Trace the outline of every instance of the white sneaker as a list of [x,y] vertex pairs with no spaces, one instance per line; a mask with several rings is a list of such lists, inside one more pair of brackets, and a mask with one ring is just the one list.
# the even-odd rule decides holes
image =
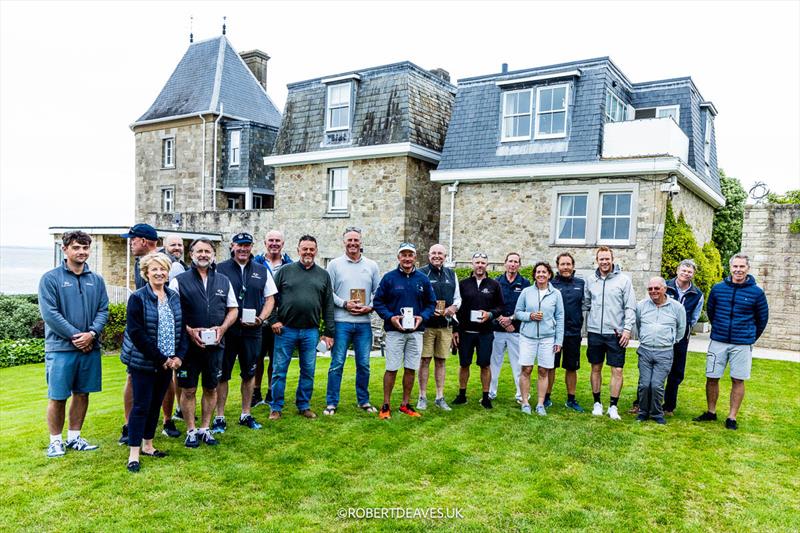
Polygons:
[[595,402],[593,406],[592,415],[595,416],[602,416],[603,414],[603,407],[601,403],[599,402]]
[[419,411],[423,411],[427,409],[428,404],[427,403],[427,398],[425,397],[419,397],[416,405],[416,409]]
[[47,449],[46,454],[48,458],[61,457],[65,455],[65,444],[61,440],[57,440],[50,443]]
[[497,396],[496,392],[489,392],[489,398],[490,400],[494,400],[498,397]]
[[621,418],[619,414],[618,413],[618,409],[616,405],[614,405],[609,407],[607,411],[607,415],[613,420],[621,420]]

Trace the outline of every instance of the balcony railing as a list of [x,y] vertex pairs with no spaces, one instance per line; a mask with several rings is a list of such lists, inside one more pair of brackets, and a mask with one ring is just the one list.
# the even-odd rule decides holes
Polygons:
[[604,130],[602,154],[603,159],[667,156],[679,157],[684,162],[688,161],[689,145],[689,139],[671,117],[644,119],[605,123]]

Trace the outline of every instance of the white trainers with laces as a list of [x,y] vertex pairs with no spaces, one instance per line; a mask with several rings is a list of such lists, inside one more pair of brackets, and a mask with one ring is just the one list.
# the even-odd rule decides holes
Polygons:
[[602,416],[603,414],[603,407],[601,403],[599,402],[595,402],[593,406],[592,413],[593,416]]
[[98,445],[89,444],[83,437],[79,436],[72,440],[71,440],[66,443],[66,447],[78,451],[89,451],[98,449]]
[[617,405],[613,405],[608,408],[607,415],[613,420],[621,420],[621,416],[619,415]]
[[65,445],[62,440],[58,440],[50,443],[47,449],[46,454],[48,458],[60,457],[65,455]]
[[416,409],[419,411],[423,411],[427,409],[428,404],[427,403],[427,398],[425,397],[419,397],[416,405]]

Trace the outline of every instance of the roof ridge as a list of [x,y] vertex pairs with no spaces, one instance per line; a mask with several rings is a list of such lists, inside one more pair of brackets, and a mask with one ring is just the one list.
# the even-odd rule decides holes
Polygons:
[[282,115],[281,111],[277,107],[274,102],[269,95],[266,90],[255,76],[255,75],[249,67],[233,45],[225,38],[228,45],[238,58],[242,65],[245,69],[250,75],[253,80],[265,95],[271,105]]
[[227,40],[223,35],[219,39],[219,46],[213,87],[209,105],[209,111],[216,112],[218,105],[219,96],[221,87],[221,81],[224,64],[225,42]]

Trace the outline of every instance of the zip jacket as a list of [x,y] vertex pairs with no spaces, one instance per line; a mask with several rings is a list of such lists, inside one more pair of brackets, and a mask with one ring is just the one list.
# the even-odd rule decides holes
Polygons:
[[401,315],[400,309],[404,307],[412,307],[414,315],[422,318],[420,325],[414,332],[424,331],[426,322],[434,314],[436,297],[432,286],[427,276],[415,268],[409,273],[404,272],[399,265],[397,268],[386,273],[381,280],[373,299],[373,308],[384,321],[384,330],[389,331],[397,331],[391,321],[391,317]]
[[556,274],[551,283],[555,288],[561,292],[564,307],[565,319],[565,336],[581,336],[584,319],[583,313],[583,309],[585,285],[585,280],[574,275],[568,278],[561,277],[560,274]]
[[[549,282],[545,295],[540,296],[539,288],[534,284],[524,289],[517,301],[514,314],[516,319],[521,322],[520,333],[528,338],[539,339],[551,337],[555,338],[554,344],[563,345],[564,329],[564,311],[562,294]],[[539,311],[543,312],[543,318],[537,321],[531,319],[530,314]]]
[[670,349],[682,339],[686,326],[686,313],[684,307],[676,300],[668,297],[663,305],[657,306],[649,296],[639,302],[636,309],[636,324],[640,345],[647,348],[659,350],[664,349]]
[[676,278],[666,281],[667,289],[667,295],[683,305],[686,313],[686,330],[683,338],[688,338],[691,332],[691,328],[696,324],[698,320],[703,307],[704,297],[702,291],[692,282],[690,286],[680,297],[678,291]]
[[623,330],[632,331],[635,321],[636,301],[630,278],[621,272],[617,265],[613,265],[612,269],[605,279],[601,278],[599,268],[586,282],[584,297],[583,310],[589,312],[587,318],[587,326],[588,332],[605,335],[621,334]]
[[710,292],[707,308],[707,312],[711,325],[711,339],[721,342],[742,345],[751,345],[760,337],[767,325],[769,314],[767,299],[762,289],[757,286],[755,278],[748,274],[743,284],[734,284],[730,276],[713,286]]

